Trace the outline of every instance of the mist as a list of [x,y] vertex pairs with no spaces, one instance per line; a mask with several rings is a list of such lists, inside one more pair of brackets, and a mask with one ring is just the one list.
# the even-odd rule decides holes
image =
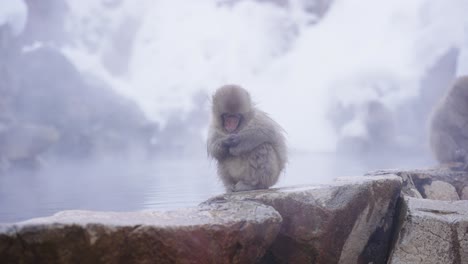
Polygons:
[[326,183],[336,177],[361,175],[370,170],[393,168],[414,168],[436,165],[427,146],[427,125],[431,110],[455,78],[468,73],[468,18],[464,12],[468,7],[468,2],[463,0],[446,1],[298,0],[211,0],[190,1],[174,0],[85,0],[81,1],[63,0],[9,0],[0,6],[0,222],[16,221],[50,214],[67,209],[115,211],[151,209],[165,210],[195,205],[214,195],[225,192],[216,176],[216,163],[207,157],[205,144],[211,95],[217,87],[229,83],[239,84],[248,89],[257,105],[279,123],[287,133],[290,160],[276,187],[299,184]]

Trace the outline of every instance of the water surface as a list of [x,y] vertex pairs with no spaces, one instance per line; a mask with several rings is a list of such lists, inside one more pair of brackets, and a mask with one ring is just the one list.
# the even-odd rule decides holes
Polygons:
[[[194,206],[213,196],[221,194],[225,191],[216,175],[216,163],[206,158],[176,158],[164,160],[142,161],[117,160],[111,159],[105,161],[81,164],[49,163],[38,173],[18,172],[0,176],[0,222],[12,222],[50,215],[62,210],[76,209],[110,211],[130,211],[147,209],[158,210],[166,210]],[[426,158],[403,156],[398,160],[369,163],[358,159],[341,158],[329,153],[315,153],[313,154],[293,154],[284,173],[275,187],[305,184],[325,184],[340,176],[359,176],[370,170],[390,168],[412,168],[430,165]]]

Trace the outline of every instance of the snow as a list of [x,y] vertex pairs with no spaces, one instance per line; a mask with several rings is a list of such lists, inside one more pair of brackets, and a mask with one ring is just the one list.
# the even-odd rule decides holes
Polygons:
[[7,0],[3,1],[0,7],[0,25],[5,25],[5,24],[9,25],[14,35],[19,35],[23,30],[25,26],[27,19],[27,7],[23,0]]
[[[306,22],[313,19],[313,15],[304,12],[299,4],[284,8],[265,2],[241,1],[234,5],[221,5],[215,1],[152,0],[124,1],[120,7],[106,8],[96,1],[68,1],[73,12],[69,22],[71,32],[76,32],[77,44],[63,49],[81,70],[92,72],[110,83],[122,93],[134,98],[151,118],[163,124],[175,112],[185,114],[195,108],[192,96],[201,90],[208,96],[221,84],[238,83],[249,89],[258,105],[280,123],[288,133],[289,142],[293,149],[312,151],[334,151],[337,137],[326,116],[332,100],[348,105],[378,98],[391,109],[397,108],[403,101],[418,95],[420,79],[437,58],[451,47],[461,48],[460,59],[468,57],[468,17],[464,12],[468,7],[467,0],[440,1],[422,0],[409,1],[403,0],[387,1],[357,0],[335,1],[327,14],[318,24],[310,25]],[[130,19],[136,22],[135,34],[130,45],[128,67],[124,74],[112,74],[102,63],[103,54],[111,50],[118,27]],[[382,96],[368,87],[376,83],[392,84]],[[467,63],[462,61],[459,66],[459,74],[468,72]],[[92,43],[93,48],[87,47],[86,43]]]

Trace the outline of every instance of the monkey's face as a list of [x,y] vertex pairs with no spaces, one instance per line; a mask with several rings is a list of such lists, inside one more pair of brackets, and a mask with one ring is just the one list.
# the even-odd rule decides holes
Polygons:
[[222,114],[221,118],[224,129],[229,133],[231,133],[235,132],[238,128],[240,124],[242,119],[242,115],[240,114],[234,114],[224,113],[226,114]]
[[252,109],[250,95],[246,90],[238,86],[232,85],[226,85],[217,90],[213,97],[213,115],[216,119],[218,126],[228,133],[235,133],[240,129],[251,115]]

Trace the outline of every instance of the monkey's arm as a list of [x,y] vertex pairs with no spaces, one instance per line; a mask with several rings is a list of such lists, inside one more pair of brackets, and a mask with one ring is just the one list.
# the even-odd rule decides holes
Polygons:
[[235,135],[237,141],[238,141],[237,145],[233,146],[229,148],[229,153],[235,156],[250,152],[254,149],[260,145],[264,143],[269,143],[274,144],[278,141],[277,137],[278,137],[277,133],[272,126],[265,125],[261,126],[255,126],[246,128]]
[[227,138],[226,136],[221,134],[221,133],[214,131],[216,132],[210,132],[210,136],[209,136],[207,144],[207,148],[208,154],[218,160],[222,160],[222,159],[226,158],[229,153],[228,146],[225,142]]

